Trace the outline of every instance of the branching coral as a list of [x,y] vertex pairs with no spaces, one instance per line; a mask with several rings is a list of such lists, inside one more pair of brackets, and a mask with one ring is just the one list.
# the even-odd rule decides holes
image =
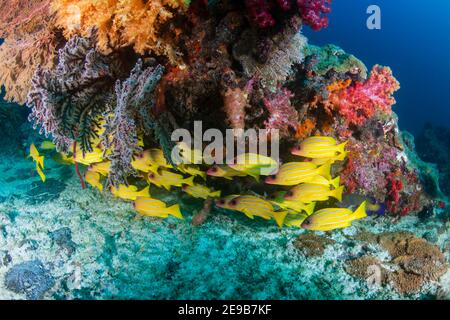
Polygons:
[[[95,2],[88,0],[54,0],[54,8],[57,13],[57,25],[63,28],[65,36],[69,38],[76,34],[87,36],[94,27],[98,33],[98,47],[104,53],[108,53],[112,50],[132,45],[136,52],[140,54],[151,52],[169,57],[172,62],[179,61],[179,54],[172,44],[173,37],[167,37],[162,34],[161,28],[164,24],[168,24],[175,15],[184,11],[186,6],[184,0],[154,0],[150,1],[140,0],[100,0]],[[175,26],[164,29],[176,34]]]
[[96,51],[94,44],[97,38],[93,35],[89,38],[73,37],[59,53],[59,62],[55,70],[46,70],[40,67],[36,72],[32,81],[33,87],[28,96],[27,104],[31,109],[29,120],[34,122],[34,127],[41,126],[40,133],[51,134],[58,149],[67,152],[75,140],[80,140],[82,151],[92,151],[91,140],[96,137],[96,127],[98,127],[98,119],[113,96],[112,91],[114,81],[123,74],[122,65],[115,55],[105,56]]
[[259,76],[264,82],[268,86],[276,87],[277,83],[285,81],[289,75],[293,73],[293,65],[302,63],[304,58],[303,50],[307,43],[307,39],[299,32],[299,26],[298,21],[292,26],[288,27],[282,32],[272,37],[259,42],[257,35],[254,30],[249,30],[244,33],[240,41],[234,47],[233,54],[236,59],[241,62],[245,73],[248,77]]
[[254,24],[263,29],[275,26],[277,22],[275,18],[275,10],[279,8],[282,12],[287,13],[295,8],[299,13],[304,22],[314,30],[319,30],[328,26],[328,17],[325,15],[331,12],[331,0],[275,0],[245,0],[245,4],[247,8],[249,17]]
[[281,137],[286,137],[290,136],[294,131],[295,133],[298,123],[298,113],[292,105],[290,100],[294,95],[287,89],[283,88],[273,94],[268,95],[268,97],[264,99],[264,104],[269,113],[269,117],[264,123],[266,129],[278,129]]
[[151,130],[158,130],[159,126],[157,121],[152,113],[154,105],[154,90],[164,71],[163,67],[159,66],[143,70],[142,60],[139,60],[127,80],[122,83],[117,80],[116,87],[116,100],[106,112],[105,117],[106,122],[104,134],[101,137],[105,151],[111,149],[113,153],[108,157],[111,161],[111,166],[109,178],[110,183],[116,186],[120,183],[126,182],[126,177],[136,172],[131,165],[134,155],[142,151],[138,139],[138,131],[143,129],[148,132]]
[[358,82],[351,86],[342,90],[332,91],[330,94],[329,101],[345,119],[349,124],[362,125],[378,111],[390,114],[391,108],[396,102],[392,95],[396,91],[400,88],[398,81],[393,77],[391,69],[387,67],[374,66],[368,79],[364,82]]

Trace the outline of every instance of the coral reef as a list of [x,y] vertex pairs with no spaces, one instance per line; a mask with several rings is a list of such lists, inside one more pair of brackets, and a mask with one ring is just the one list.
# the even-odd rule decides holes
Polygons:
[[294,246],[304,253],[307,257],[322,256],[324,253],[326,246],[336,242],[331,239],[313,234],[303,234],[298,237],[294,242]]
[[[438,247],[421,238],[417,238],[413,233],[399,231],[401,232],[387,232],[377,235],[364,232],[357,235],[356,239],[380,245],[385,250],[389,253],[391,260],[387,262],[383,262],[372,256],[364,256],[347,262],[346,271],[357,277],[365,279],[370,277],[369,271],[371,266],[377,266],[381,272],[381,283],[392,282],[396,290],[403,294],[408,294],[416,292],[427,282],[436,281],[448,270],[448,264],[443,254]],[[389,265],[394,265],[396,269],[389,268]]]

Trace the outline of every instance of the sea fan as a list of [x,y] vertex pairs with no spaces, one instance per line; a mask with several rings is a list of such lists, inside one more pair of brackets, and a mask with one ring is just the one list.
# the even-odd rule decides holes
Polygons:
[[116,186],[120,183],[124,183],[127,176],[135,174],[135,170],[131,167],[133,156],[142,151],[138,141],[138,131],[142,130],[147,133],[153,130],[159,130],[158,122],[152,114],[154,105],[154,91],[165,70],[161,65],[154,68],[148,68],[144,70],[142,60],[138,60],[137,64],[131,72],[130,77],[124,82],[117,81],[115,89],[116,93],[116,99],[115,103],[110,105],[105,114],[106,123],[104,132],[101,137],[103,145],[105,150],[111,150],[112,154],[108,157],[111,161],[111,166],[109,180],[111,184]]
[[32,110],[29,120],[34,122],[34,127],[41,126],[40,133],[51,134],[58,149],[67,152],[75,140],[80,141],[83,152],[92,150],[91,142],[97,136],[96,132],[99,117],[104,112],[106,105],[113,97],[113,89],[115,80],[121,77],[122,65],[114,54],[106,56],[99,53],[95,48],[96,37],[93,35],[89,38],[73,37],[64,48],[59,51],[59,62],[55,70],[46,70],[39,67],[32,79],[32,89],[29,94],[27,104]]

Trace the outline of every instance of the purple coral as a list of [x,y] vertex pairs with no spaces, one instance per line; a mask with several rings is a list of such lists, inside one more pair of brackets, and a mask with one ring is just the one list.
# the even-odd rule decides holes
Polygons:
[[164,71],[163,67],[159,65],[154,68],[150,67],[144,70],[142,60],[138,60],[128,79],[122,83],[118,80],[115,87],[116,93],[116,104],[105,113],[106,124],[104,133],[101,137],[105,150],[111,149],[112,153],[109,157],[111,161],[111,166],[109,178],[109,182],[115,186],[126,181],[126,177],[135,173],[131,165],[134,155],[142,151],[138,141],[138,129],[146,131],[154,129],[153,119],[151,113],[154,106],[154,90],[162,76]]
[[295,2],[299,13],[305,24],[309,25],[314,30],[319,30],[328,26],[328,18],[326,15],[331,12],[331,0],[253,0],[246,0],[245,2],[250,20],[260,28],[265,29],[276,25],[276,21],[274,17],[273,12],[278,8],[285,12],[291,11],[294,6]]

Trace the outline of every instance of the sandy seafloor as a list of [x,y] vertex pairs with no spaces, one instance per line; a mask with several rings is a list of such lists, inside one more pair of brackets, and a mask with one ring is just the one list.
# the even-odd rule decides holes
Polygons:
[[[437,282],[426,284],[418,294],[401,296],[389,286],[370,288],[365,281],[356,279],[344,271],[345,260],[369,253],[386,260],[389,254],[376,245],[367,246],[350,238],[359,230],[364,229],[374,232],[408,230],[421,237],[426,236],[441,248],[449,261],[449,234],[441,221],[430,219],[425,222],[414,216],[406,217],[395,223],[389,218],[369,218],[356,222],[353,227],[325,235],[337,241],[327,247],[322,257],[307,257],[294,246],[294,239],[305,231],[298,229],[279,229],[273,224],[250,220],[237,213],[213,212],[211,218],[203,225],[197,227],[191,226],[192,210],[183,197],[182,205],[187,220],[181,221],[171,218],[164,220],[140,217],[132,209],[132,205],[90,188],[82,191],[71,166],[59,166],[50,160],[46,160],[47,183],[42,184],[35,172],[33,162],[20,153],[0,156],[0,299],[42,298],[47,299],[426,299],[435,297],[437,291],[450,292],[450,271]],[[35,296],[12,292],[6,286],[5,276],[12,267],[31,261],[40,261],[44,275],[38,281],[45,282]],[[180,196],[175,192],[168,201],[180,201]]]

